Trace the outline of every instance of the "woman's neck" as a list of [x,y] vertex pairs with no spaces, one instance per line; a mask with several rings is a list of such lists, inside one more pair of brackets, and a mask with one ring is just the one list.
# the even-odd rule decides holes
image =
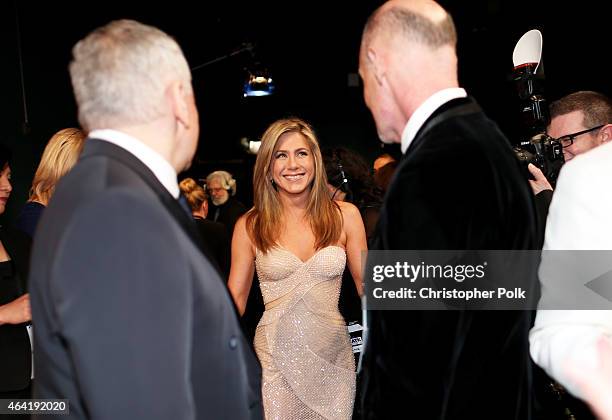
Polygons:
[[298,221],[302,221],[306,216],[306,211],[308,204],[308,195],[300,196],[293,197],[285,195],[281,195],[280,198],[284,218],[285,222]]
[[195,211],[192,210],[192,214],[194,218],[205,219],[207,215],[202,211],[201,210]]
[[305,212],[306,208],[308,207],[308,203],[310,199],[310,190],[306,190],[299,194],[290,194],[281,192],[279,195],[280,202],[284,209],[295,211],[301,211]]
[[29,202],[37,203],[45,207],[47,206],[48,202],[47,202],[44,200],[37,198],[35,199],[30,199]]

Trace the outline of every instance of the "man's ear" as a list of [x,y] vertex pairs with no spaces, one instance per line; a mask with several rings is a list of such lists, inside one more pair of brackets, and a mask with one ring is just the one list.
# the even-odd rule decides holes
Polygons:
[[384,67],[382,62],[381,55],[377,51],[377,50],[371,47],[368,47],[366,53],[367,59],[369,64],[371,68],[372,73],[377,83],[381,86],[384,74]]
[[612,140],[612,124],[606,124],[605,126],[601,128],[598,134],[601,140],[601,144],[606,143]]
[[185,129],[189,129],[190,114],[189,116],[190,109],[188,105],[188,93],[183,81],[172,81],[168,89],[168,94],[174,116],[177,122],[182,125]]

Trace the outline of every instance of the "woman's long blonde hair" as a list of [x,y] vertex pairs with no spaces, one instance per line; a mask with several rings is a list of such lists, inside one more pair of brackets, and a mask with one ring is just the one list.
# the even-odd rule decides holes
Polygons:
[[282,135],[293,132],[301,134],[308,144],[314,160],[314,175],[306,211],[313,232],[315,236],[315,248],[320,249],[327,246],[336,244],[340,237],[342,229],[342,217],[338,205],[330,199],[327,187],[327,180],[320,150],[314,131],[306,122],[297,118],[280,119],[271,124],[263,135],[255,165],[253,180],[254,190],[254,207],[247,213],[246,224],[249,236],[259,250],[265,252],[278,245],[282,216],[282,205],[279,198],[279,194],[271,181],[271,169],[274,152],[279,139]]
[[55,189],[55,187],[60,178],[66,174],[75,164],[84,146],[85,134],[80,130],[76,128],[67,128],[59,131],[52,136],[44,150],[40,162],[33,179],[28,201],[35,201],[47,205]]

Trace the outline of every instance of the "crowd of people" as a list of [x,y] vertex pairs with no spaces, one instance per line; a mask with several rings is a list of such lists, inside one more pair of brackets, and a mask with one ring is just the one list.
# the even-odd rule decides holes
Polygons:
[[[199,138],[199,117],[187,62],[176,40],[157,28],[131,20],[116,20],[98,28],[74,45],[69,69],[81,128],[62,128],[48,142],[16,227],[0,226],[0,399],[36,398],[69,400],[69,418],[141,419],[541,419],[533,376],[537,365],[566,393],[588,403],[599,417],[612,420],[612,311],[604,310],[408,310],[367,310],[366,251],[439,250],[612,250],[608,220],[612,204],[606,185],[612,178],[612,100],[597,92],[579,91],[553,102],[547,133],[561,144],[566,162],[554,190],[538,166],[528,166],[533,179],[527,180],[507,138],[457,80],[456,29],[451,15],[433,0],[390,0],[373,12],[364,26],[358,60],[365,102],[374,119],[380,142],[401,146],[401,156],[380,155],[372,165],[348,147],[321,148],[315,129],[300,117],[283,118],[271,123],[263,133],[253,172],[253,205],[249,208],[236,198],[237,182],[227,170],[216,170],[200,180],[178,177],[191,166]],[[11,194],[11,152],[0,146],[0,216]],[[254,290],[263,301],[263,313],[251,335],[242,321]],[[544,257],[539,271],[543,298],[559,284],[547,267],[554,263]],[[356,346],[349,332],[362,331]]]

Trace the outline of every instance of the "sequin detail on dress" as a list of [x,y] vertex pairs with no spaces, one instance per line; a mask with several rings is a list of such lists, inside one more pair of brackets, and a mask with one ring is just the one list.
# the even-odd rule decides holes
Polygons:
[[256,252],[256,268],[266,309],[257,327],[254,345],[262,366],[262,392],[266,420],[317,419],[351,419],[355,394],[355,370],[349,335],[343,319],[338,310],[338,304],[342,275],[346,262],[345,250],[338,246],[329,246],[321,249],[305,262],[286,249],[275,248],[266,253]]

